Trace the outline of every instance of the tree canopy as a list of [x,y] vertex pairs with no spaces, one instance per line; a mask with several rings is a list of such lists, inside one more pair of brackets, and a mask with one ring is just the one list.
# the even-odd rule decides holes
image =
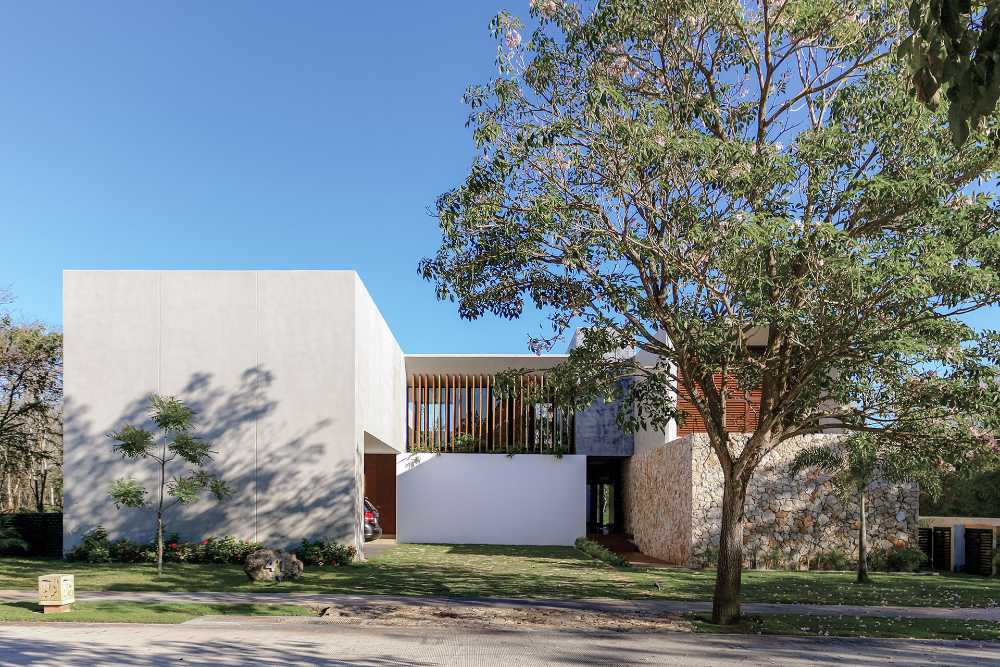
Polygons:
[[969,0],[912,0],[908,21],[913,31],[900,45],[900,53],[908,59],[917,96],[924,103],[936,106],[943,96],[946,100],[951,130],[956,146],[964,143],[973,129],[979,127],[985,118],[995,112],[1000,93],[1000,1],[992,0],[973,2]]
[[[534,351],[548,350],[574,326],[588,331],[557,375],[577,402],[622,391],[621,377],[629,376],[622,418],[631,428],[660,428],[677,413],[668,391],[683,388],[702,417],[726,479],[720,561],[739,556],[738,532],[747,483],[762,458],[783,440],[832,428],[876,434],[930,463],[994,454],[1000,336],[972,329],[960,317],[1000,299],[1000,241],[994,197],[999,135],[996,116],[987,116],[959,148],[951,140],[946,111],[923,106],[912,94],[910,72],[893,52],[909,31],[907,3],[833,0],[607,0],[588,3],[536,0],[530,4],[534,27],[526,38],[521,20],[502,12],[491,25],[499,42],[496,79],[469,88],[465,96],[477,154],[464,181],[438,198],[436,207],[442,238],[438,253],[420,263],[420,272],[469,319],[491,314],[516,319],[528,304],[550,313],[551,331],[530,340]],[[761,390],[757,430],[737,439],[725,430],[727,398]],[[617,353],[621,349],[642,351],[640,358]],[[731,605],[716,618],[733,619]]]

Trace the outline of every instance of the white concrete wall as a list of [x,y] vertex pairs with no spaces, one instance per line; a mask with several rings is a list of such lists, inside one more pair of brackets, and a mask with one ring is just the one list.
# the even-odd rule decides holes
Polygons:
[[573,455],[560,457],[539,455],[443,454],[412,453],[397,456],[397,538],[400,542],[423,543],[547,545],[571,545],[586,532],[586,456]]
[[405,401],[406,381],[404,357],[399,345],[375,303],[360,280],[355,281],[356,325],[356,352],[355,356],[357,384],[358,427],[361,433],[367,433],[369,444],[372,437],[389,448],[379,448],[373,453],[393,453],[405,451]]
[[359,537],[357,463],[361,439],[355,404],[357,392],[355,353],[358,332],[354,318],[359,279],[350,271],[71,271],[64,273],[65,395],[65,547],[74,546],[82,533],[101,523],[114,535],[143,540],[151,537],[152,521],[149,510],[115,510],[107,494],[113,480],[130,474],[152,486],[152,465],[122,461],[105,435],[129,423],[146,425],[150,393],[177,395],[198,411],[199,434],[210,440],[217,451],[213,468],[234,487],[237,495],[222,505],[207,501],[175,509],[167,528],[190,539],[229,534],[283,546],[308,536],[356,542]]

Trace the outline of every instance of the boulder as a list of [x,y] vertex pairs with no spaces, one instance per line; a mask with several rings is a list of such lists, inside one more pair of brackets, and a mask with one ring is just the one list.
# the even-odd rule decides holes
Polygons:
[[304,570],[302,562],[293,554],[271,549],[259,549],[249,554],[244,563],[244,571],[251,581],[273,581],[278,582],[298,578]]

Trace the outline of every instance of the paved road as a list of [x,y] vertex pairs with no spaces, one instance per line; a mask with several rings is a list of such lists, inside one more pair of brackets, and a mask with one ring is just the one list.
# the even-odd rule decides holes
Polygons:
[[[447,607],[468,606],[524,606],[587,610],[611,613],[626,611],[638,612],[645,611],[675,613],[711,610],[711,602],[697,602],[657,600],[570,599],[564,600],[501,598],[462,598],[431,596],[320,594],[285,592],[269,593],[263,592],[241,593],[211,592],[76,592],[77,601],[109,600],[158,602],[261,603],[292,603],[334,605],[367,605],[392,604]],[[869,617],[981,620],[1000,622],[1000,607],[979,608],[911,607],[744,603],[742,609],[747,614],[793,613],[813,616],[838,615]],[[33,601],[37,599],[37,591],[11,590],[0,590],[0,601]]]
[[298,624],[248,624],[222,622],[210,625],[13,624],[0,626],[0,667],[28,665],[90,666],[94,665],[224,667],[239,665],[283,666],[392,665],[424,666],[431,665],[544,665],[667,664],[700,667],[742,665],[852,665],[880,667],[887,665],[1000,665],[1000,644],[984,642],[924,642],[912,640],[873,640],[677,634],[604,634],[565,632],[463,632],[440,630]]

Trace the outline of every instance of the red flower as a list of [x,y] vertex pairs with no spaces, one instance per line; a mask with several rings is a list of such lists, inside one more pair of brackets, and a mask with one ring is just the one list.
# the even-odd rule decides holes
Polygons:
[[200,542],[201,545],[207,545],[209,542],[208,538]]
[[176,543],[172,543],[168,545],[170,549],[175,550],[177,550],[177,545]]

